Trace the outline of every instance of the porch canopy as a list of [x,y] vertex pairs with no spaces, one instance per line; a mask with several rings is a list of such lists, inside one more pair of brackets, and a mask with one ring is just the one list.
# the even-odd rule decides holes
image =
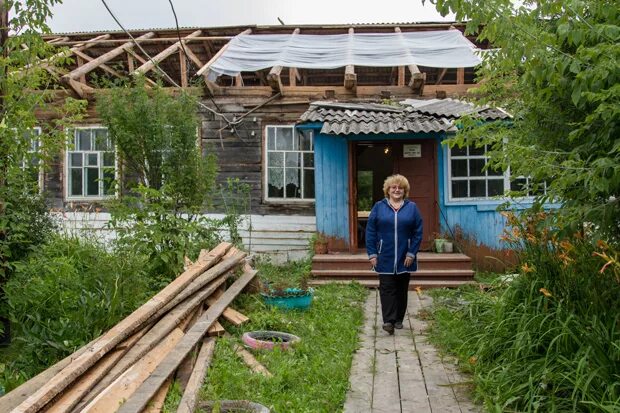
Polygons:
[[213,80],[220,75],[236,76],[241,72],[253,72],[272,67],[286,67],[308,69],[333,69],[346,66],[391,67],[416,65],[439,68],[456,68],[473,67],[481,63],[477,48],[457,29],[439,31],[398,32],[390,33],[356,33],[328,35],[286,34],[264,34],[260,35],[242,34],[234,37],[225,50],[210,66],[209,79]]
[[487,121],[510,118],[508,114],[500,109],[474,105],[464,101],[453,99],[434,99],[426,100],[408,99],[401,102],[400,106],[385,105],[372,103],[330,102],[324,101],[311,103],[309,108],[300,118],[298,123],[318,122],[322,123],[321,133],[335,135],[406,133],[455,132],[454,120],[465,115],[475,116],[482,120]]

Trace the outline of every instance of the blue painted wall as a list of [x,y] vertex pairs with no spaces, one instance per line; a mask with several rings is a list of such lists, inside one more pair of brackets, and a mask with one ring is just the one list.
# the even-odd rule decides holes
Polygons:
[[346,245],[350,245],[349,234],[349,183],[348,160],[348,143],[347,138],[316,133],[314,138],[315,168],[315,206],[317,231],[329,236],[343,240]]
[[[389,135],[375,136],[361,135],[346,137],[320,134],[316,128],[314,141],[315,149],[315,189],[317,230],[329,236],[344,240],[349,245],[349,199],[348,142],[352,140],[384,140],[427,139],[433,136],[438,142],[437,156],[438,162],[438,202],[440,207],[439,216],[440,228],[443,233],[450,234],[458,225],[464,234],[489,247],[499,249],[505,248],[499,237],[503,232],[505,220],[495,209],[505,200],[469,201],[452,201],[448,200],[447,154],[448,148],[440,143],[446,138],[446,134]],[[526,208],[529,203],[520,203],[518,209]],[[321,126],[313,123],[313,129]]]

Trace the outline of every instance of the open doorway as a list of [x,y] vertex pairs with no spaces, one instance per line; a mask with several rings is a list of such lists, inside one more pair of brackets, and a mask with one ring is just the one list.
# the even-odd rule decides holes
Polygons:
[[373,143],[357,143],[355,151],[356,161],[356,205],[355,210],[357,221],[357,248],[365,248],[365,231],[368,216],[373,205],[378,201],[384,198],[383,188],[383,183],[386,178],[394,173],[394,149],[392,143],[385,143],[375,142]]

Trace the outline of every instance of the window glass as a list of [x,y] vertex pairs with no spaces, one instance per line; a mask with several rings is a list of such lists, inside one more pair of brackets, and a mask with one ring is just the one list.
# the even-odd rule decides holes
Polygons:
[[274,200],[285,200],[289,199],[314,200],[314,160],[312,131],[302,131],[295,129],[293,125],[279,126],[266,126],[267,139],[265,139],[267,170],[265,194],[267,199]]
[[113,183],[115,176],[115,153],[105,128],[94,127],[92,128],[77,128],[73,130],[75,148],[67,150],[66,163],[68,170],[67,192],[69,197],[78,197],[82,199],[99,199],[113,194]]

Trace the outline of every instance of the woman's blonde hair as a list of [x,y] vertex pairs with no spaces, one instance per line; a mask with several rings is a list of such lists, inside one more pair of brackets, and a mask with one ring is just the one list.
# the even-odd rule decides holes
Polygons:
[[389,197],[389,187],[393,185],[397,185],[404,189],[404,198],[408,197],[410,189],[410,185],[407,179],[403,176],[399,174],[395,174],[386,178],[383,185],[383,191],[386,198]]

